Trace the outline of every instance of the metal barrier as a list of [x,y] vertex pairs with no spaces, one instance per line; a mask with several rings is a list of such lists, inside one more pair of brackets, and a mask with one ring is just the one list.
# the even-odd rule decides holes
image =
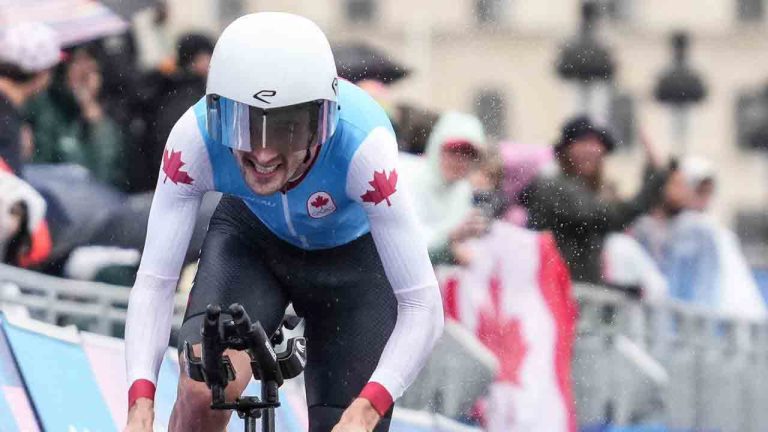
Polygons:
[[611,423],[621,425],[644,423],[662,424],[674,429],[751,432],[768,430],[768,353],[768,323],[720,317],[710,311],[672,301],[651,304],[641,302],[602,287],[579,285],[574,288],[580,307],[577,344],[574,348],[573,375],[579,424]]
[[[0,263],[0,307],[20,306],[26,309],[33,318],[57,325],[75,323],[83,330],[106,335],[121,334],[124,326],[130,289],[126,287],[99,283],[58,278],[6,265]],[[187,298],[187,294],[177,294],[175,299],[174,314],[174,328],[178,328],[181,323]]]
[[[663,424],[676,429],[752,432],[768,430],[768,358],[768,323],[724,318],[707,311],[676,302],[644,303],[600,286],[576,285],[574,289],[580,308],[577,343],[574,348],[573,377],[579,423],[583,425],[606,423],[625,425],[644,423]],[[0,307],[23,306],[35,318],[56,324],[74,320],[83,330],[109,335],[124,326],[129,289],[125,287],[57,278],[0,264]],[[186,294],[177,294],[174,312],[174,326],[178,328],[186,303]],[[2,289],[10,285],[19,289]]]

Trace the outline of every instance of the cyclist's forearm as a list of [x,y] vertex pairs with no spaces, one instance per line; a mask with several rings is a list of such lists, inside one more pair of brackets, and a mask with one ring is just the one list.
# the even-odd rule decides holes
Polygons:
[[174,295],[177,279],[162,278],[145,274],[139,274],[130,296],[126,324],[126,366],[128,381],[130,387],[129,402],[133,402],[139,397],[154,398],[154,387],[164,355],[167,349],[172,320],[174,301]]
[[[437,340],[442,333],[444,322],[442,303],[438,287],[435,284],[397,295],[398,299],[398,318],[394,329],[385,347],[378,365],[369,382],[379,384],[388,392],[392,402],[401,396],[404,391],[410,386],[428,359]],[[373,399],[381,396],[374,395]]]

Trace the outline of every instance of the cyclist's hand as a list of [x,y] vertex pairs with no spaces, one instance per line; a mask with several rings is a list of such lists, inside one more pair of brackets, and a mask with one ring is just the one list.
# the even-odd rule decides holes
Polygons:
[[152,400],[144,398],[139,398],[131,409],[129,410],[127,424],[123,432],[153,432],[154,412],[154,406]]
[[380,417],[368,400],[361,398],[357,398],[352,403],[344,412],[337,425],[333,428],[332,432],[371,432],[379,421]]

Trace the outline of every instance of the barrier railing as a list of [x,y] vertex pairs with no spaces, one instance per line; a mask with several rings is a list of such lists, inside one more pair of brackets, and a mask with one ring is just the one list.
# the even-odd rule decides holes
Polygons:
[[[0,263],[0,306],[20,306],[26,309],[32,317],[53,324],[76,323],[81,329],[100,334],[113,335],[124,326],[130,289],[126,287],[99,283],[58,278],[6,265]],[[181,323],[187,296],[183,294],[176,294],[174,311],[174,327],[178,327]]]
[[768,323],[719,316],[711,311],[673,301],[654,303],[641,302],[601,287],[582,285],[574,287],[580,307],[577,344],[574,348],[573,375],[580,424],[610,423],[624,425],[641,423],[662,424],[679,430],[764,431],[768,426],[768,342]]
[[[574,348],[573,377],[579,423],[583,425],[606,423],[623,425],[653,423],[683,430],[764,431],[768,425],[768,338],[768,323],[721,317],[709,311],[673,301],[646,303],[598,286],[578,285],[573,288],[580,307],[577,342]],[[129,288],[97,283],[61,279],[0,264],[0,307],[25,307],[34,318],[57,324],[74,320],[84,330],[104,334],[112,334],[124,325]],[[187,296],[179,293],[176,298],[174,313],[175,327],[180,324]]]

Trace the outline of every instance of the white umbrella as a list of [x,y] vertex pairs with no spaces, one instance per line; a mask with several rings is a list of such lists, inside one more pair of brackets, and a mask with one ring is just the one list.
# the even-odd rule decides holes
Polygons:
[[66,47],[109,36],[123,33],[128,27],[128,23],[118,15],[98,1],[92,0],[1,0],[0,5],[0,32],[3,27],[26,21],[42,22],[48,25],[56,31],[59,36],[62,46]]

